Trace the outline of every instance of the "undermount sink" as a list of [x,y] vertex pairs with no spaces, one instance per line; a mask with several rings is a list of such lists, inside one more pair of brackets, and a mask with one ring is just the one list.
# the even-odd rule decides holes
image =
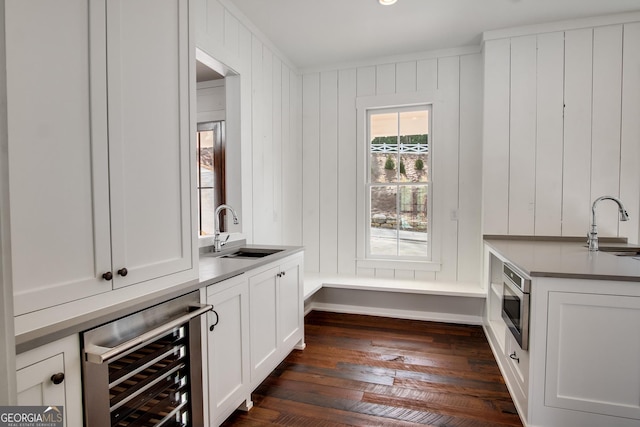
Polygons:
[[616,256],[636,257],[640,256],[640,247],[620,246],[600,246],[598,251],[609,253]]
[[251,259],[262,258],[282,251],[282,249],[256,248],[240,248],[236,250],[227,254],[221,256],[221,258]]

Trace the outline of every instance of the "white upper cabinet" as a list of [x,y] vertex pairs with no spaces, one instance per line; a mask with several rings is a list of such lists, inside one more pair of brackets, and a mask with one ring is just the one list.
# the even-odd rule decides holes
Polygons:
[[190,169],[189,142],[191,134],[189,123],[189,57],[188,2],[180,0],[107,0],[108,119],[113,273],[115,277],[122,267],[128,270],[127,276],[114,281],[114,287],[121,287],[192,268],[191,250]]
[[9,160],[12,263],[16,316],[151,279],[193,269],[190,196],[189,41],[188,0],[143,1],[65,0],[57,2],[8,0],[6,6]]

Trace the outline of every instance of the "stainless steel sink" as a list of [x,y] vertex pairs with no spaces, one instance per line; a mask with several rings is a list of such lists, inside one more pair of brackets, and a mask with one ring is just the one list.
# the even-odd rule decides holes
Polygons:
[[282,249],[256,248],[239,248],[239,249],[221,256],[221,258],[251,259],[262,258],[282,251]]

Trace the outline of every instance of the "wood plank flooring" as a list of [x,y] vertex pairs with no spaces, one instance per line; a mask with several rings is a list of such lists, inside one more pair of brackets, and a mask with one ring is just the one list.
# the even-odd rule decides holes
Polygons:
[[305,339],[307,346],[304,351],[294,350],[287,358],[253,393],[254,407],[248,413],[236,411],[223,426],[399,426],[422,425],[444,427],[479,427],[522,426],[481,327],[321,312],[312,312],[305,318]]

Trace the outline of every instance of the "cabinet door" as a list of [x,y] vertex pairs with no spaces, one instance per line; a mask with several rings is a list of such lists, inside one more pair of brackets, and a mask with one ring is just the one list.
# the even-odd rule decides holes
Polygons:
[[[16,358],[17,396],[18,405],[25,406],[59,406],[64,407],[64,426],[71,426],[82,425],[82,413],[79,347],[77,336],[72,336],[29,351],[25,353],[18,354]],[[52,376],[57,374],[63,374],[64,376],[58,384],[54,383]]]
[[5,2],[6,26],[7,83],[12,266],[15,299],[14,310],[17,315],[111,290],[111,282],[102,279],[102,274],[111,270],[106,124],[104,9],[90,8],[87,0],[9,0]]
[[302,293],[300,264],[297,259],[281,266],[280,273],[278,280],[278,338],[281,346],[286,353],[299,341],[303,338],[303,331],[304,327],[303,322],[303,297]]
[[277,305],[278,298],[277,293],[277,276],[280,267],[275,267],[249,278],[250,296],[250,306],[251,314],[250,318],[251,354],[251,382],[255,385],[264,379],[275,366],[274,357],[277,353],[278,345],[278,333],[277,324],[278,320]]
[[[245,280],[230,288],[207,297],[207,302],[213,306],[215,313],[208,313],[208,326],[209,330],[207,340],[208,351],[209,401],[210,416],[216,426],[230,415],[247,396],[247,388],[249,384],[249,321],[248,284]],[[218,286],[214,284],[211,288]]]
[[[108,113],[112,236],[113,253],[114,287],[121,287],[193,268],[191,218],[191,171],[190,143],[192,136],[189,113],[190,80],[189,73],[190,44],[187,0],[107,0]],[[128,270],[126,277],[115,274],[123,268]]]
[[554,407],[640,420],[640,335],[637,330],[640,323],[640,297],[554,292],[549,292],[545,396],[545,405]]
[[55,385],[51,378],[54,374],[64,373],[64,359],[62,354],[57,354],[49,358],[42,360],[24,368],[17,370],[17,379],[18,405],[40,405],[65,406],[64,382]]

